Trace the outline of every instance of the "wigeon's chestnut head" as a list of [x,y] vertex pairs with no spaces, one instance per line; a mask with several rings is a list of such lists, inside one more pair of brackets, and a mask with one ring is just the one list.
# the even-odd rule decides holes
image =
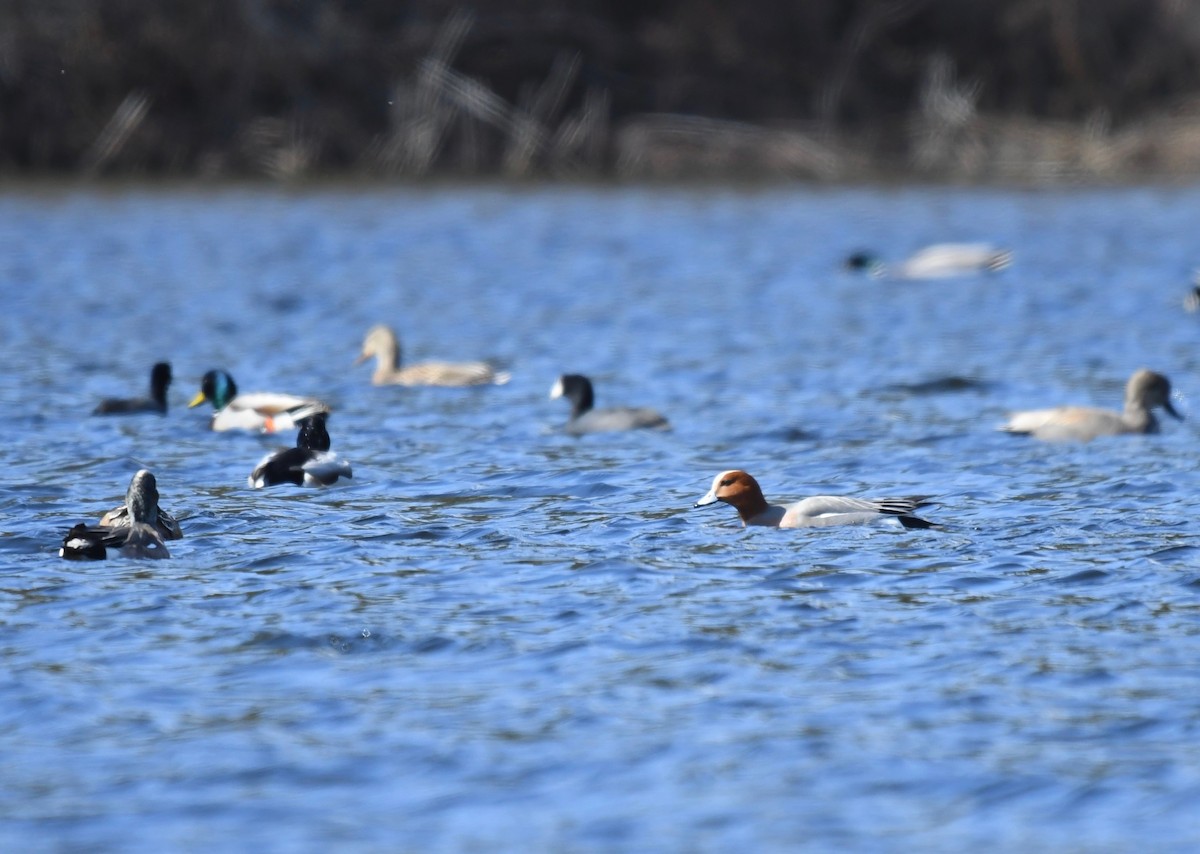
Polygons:
[[695,503],[695,509],[722,502],[735,507],[744,526],[795,527],[818,527],[872,522],[884,518],[894,518],[907,528],[931,528],[935,524],[912,514],[915,510],[930,503],[928,495],[899,498],[866,499],[838,496],[813,496],[789,506],[768,504],[756,479],[743,470],[728,470],[716,475],[708,492]]
[[768,504],[757,481],[745,471],[737,470],[730,470],[719,473],[714,479],[708,493],[695,503],[694,508],[707,506],[719,501],[730,505],[737,509],[744,522],[757,516],[768,509]]

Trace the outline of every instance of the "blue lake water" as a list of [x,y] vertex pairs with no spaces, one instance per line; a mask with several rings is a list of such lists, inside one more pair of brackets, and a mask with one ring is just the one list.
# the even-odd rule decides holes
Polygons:
[[[0,847],[5,850],[450,851],[1013,850],[1192,851],[1200,840],[1200,529],[1196,510],[1200,319],[1180,307],[1196,263],[1200,188],[1015,191],[962,189],[503,188],[8,189],[0,193],[0,397],[6,420],[0,513]],[[327,490],[249,490],[245,477],[266,450],[294,439],[209,433],[206,411],[184,409],[207,368],[226,367],[243,389],[316,394],[331,403],[333,448],[354,463],[354,480]],[[755,473],[770,498],[934,493],[939,531],[909,531],[890,525],[811,530],[742,529],[731,507],[690,508],[720,469]],[[1168,374],[1187,422],[1166,421],[1162,434],[1051,446],[995,432],[1008,410],[1070,402],[1119,407],[1126,377],[1143,365]],[[64,530],[117,504],[137,467],[155,471],[163,502],[186,530],[167,561],[63,562],[56,551]],[[380,321],[397,328],[409,359],[500,357],[514,373],[510,385],[470,390],[375,388],[354,360],[367,327]],[[1014,249],[1015,265],[998,275],[933,282],[885,282],[842,272],[842,256],[868,246],[895,260],[931,241],[984,239]],[[591,374],[600,404],[654,405],[670,417],[674,430],[573,438],[560,432],[567,406],[546,396],[560,372]],[[143,392],[152,362],[175,367],[168,416],[89,417],[100,397]]]

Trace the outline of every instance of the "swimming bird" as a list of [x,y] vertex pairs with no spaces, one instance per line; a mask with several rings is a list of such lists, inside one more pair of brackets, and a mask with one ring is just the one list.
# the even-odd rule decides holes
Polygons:
[[863,271],[873,276],[906,279],[935,279],[967,276],[1002,270],[1011,264],[1013,252],[985,243],[941,243],[925,247],[894,267],[890,267],[872,252],[861,251],[851,254],[843,263],[847,270]]
[[161,414],[167,414],[167,390],[172,380],[170,363],[160,362],[154,365],[150,375],[149,396],[140,398],[110,398],[102,400],[92,414],[126,414],[155,412]]
[[108,530],[100,530],[93,526],[89,526],[85,523],[79,523],[72,527],[64,537],[62,545],[59,551],[59,557],[70,560],[103,560],[107,558],[107,552],[105,540],[109,535]]
[[1200,271],[1193,278],[1193,286],[1185,296],[1183,302],[1184,309],[1189,313],[1197,313],[1200,309]]
[[265,433],[274,433],[294,429],[302,418],[318,412],[330,412],[328,405],[314,398],[267,392],[240,394],[231,374],[223,370],[210,370],[204,374],[200,390],[188,405],[191,409],[209,400],[215,408],[209,425],[214,431],[243,430]]
[[[105,513],[99,521],[100,526],[112,528],[129,527],[135,519],[153,527],[165,541],[181,539],[183,535],[179,522],[159,505],[159,495],[155,476],[147,470],[143,469],[135,473],[128,488],[125,503]],[[131,506],[136,508],[136,513],[131,513]]]
[[135,474],[126,492],[124,521],[116,524],[76,525],[66,535],[59,553],[64,559],[106,559],[108,549],[116,548],[123,556],[137,558],[164,559],[171,557],[159,529],[158,492],[153,474],[143,469]]
[[340,477],[353,478],[350,464],[329,451],[331,441],[325,426],[327,413],[316,413],[301,420],[296,447],[277,451],[266,456],[254,469],[248,479],[250,486],[258,488],[286,483],[311,487],[332,485]]
[[354,363],[358,365],[374,357],[377,363],[371,379],[374,385],[434,386],[459,387],[492,384],[501,385],[511,380],[511,373],[496,368],[492,363],[485,361],[451,362],[436,361],[421,363],[401,368],[401,346],[393,330],[383,323],[369,329],[364,339],[361,353]]
[[1147,369],[1138,369],[1128,380],[1125,391],[1124,410],[1120,412],[1093,407],[1071,406],[1015,412],[1000,429],[1014,434],[1031,435],[1039,439],[1050,441],[1088,441],[1101,436],[1156,433],[1161,429],[1152,409],[1160,407],[1177,420],[1183,420],[1183,416],[1172,406],[1170,381],[1164,375]]
[[695,503],[694,509],[722,502],[734,506],[745,526],[763,526],[787,528],[814,527],[866,523],[893,517],[906,528],[927,529],[937,524],[914,515],[914,511],[931,503],[928,496],[915,496],[899,498],[867,499],[837,496],[821,496],[809,497],[789,506],[768,504],[757,481],[749,474],[740,470],[728,470],[717,475],[707,493]]
[[585,433],[619,431],[645,428],[663,430],[671,428],[668,420],[656,410],[646,407],[621,407],[594,409],[594,396],[593,385],[588,377],[577,374],[564,374],[557,379],[549,394],[550,399],[565,397],[572,403],[570,418],[565,427],[566,432],[577,435]]

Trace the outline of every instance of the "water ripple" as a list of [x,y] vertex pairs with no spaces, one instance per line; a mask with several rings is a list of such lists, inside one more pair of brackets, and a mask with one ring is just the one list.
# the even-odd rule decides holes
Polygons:
[[[1042,850],[1191,850],[1200,777],[1194,663],[1200,650],[1200,583],[1192,497],[1200,487],[1193,422],[1165,423],[1162,435],[1067,446],[1034,443],[994,431],[1009,409],[1073,402],[1119,405],[1125,377],[1142,364],[1166,371],[1184,397],[1198,369],[1194,322],[1177,307],[1194,259],[1195,190],[1139,189],[1042,193],[965,190],[488,188],[405,189],[62,189],[0,193],[5,364],[0,393],[10,412],[0,538],[1,733],[0,845],[7,849],[262,849],[443,850],[793,850],[801,839],[811,847]],[[209,433],[203,411],[183,409],[205,369],[227,367],[243,387],[316,393],[333,403],[333,448],[353,463],[355,479],[328,491],[247,488],[247,472],[279,439]],[[691,510],[717,470],[746,467],[781,501],[818,493],[935,495],[932,532],[890,526],[794,531],[742,528],[728,506]],[[63,531],[118,504],[133,470],[145,466],[186,531],[166,562],[65,563],[55,554]],[[898,255],[933,239],[988,238],[1016,248],[1016,265],[999,277],[895,286],[842,273],[844,251],[874,243]],[[512,368],[509,386],[470,390],[375,388],[353,360],[365,329],[382,320],[398,326],[409,358],[501,356]],[[601,405],[652,405],[670,415],[673,431],[569,437],[548,386],[564,370],[591,373]],[[149,364],[169,357],[177,377],[166,418],[99,419],[85,415],[100,397],[140,390]]]

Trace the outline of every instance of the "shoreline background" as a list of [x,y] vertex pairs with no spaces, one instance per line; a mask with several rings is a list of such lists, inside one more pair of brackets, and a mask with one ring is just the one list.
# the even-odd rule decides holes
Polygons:
[[980,4],[947,0],[818,0],[750,3],[499,0],[472,8],[446,2],[220,0],[203,4],[166,4],[145,0],[86,3],[7,0],[0,17],[0,176],[310,180],[323,178],[750,179],[792,178],[821,181],[919,180],[1033,184],[1175,178],[1200,175],[1200,4],[1179,0],[999,0]]

